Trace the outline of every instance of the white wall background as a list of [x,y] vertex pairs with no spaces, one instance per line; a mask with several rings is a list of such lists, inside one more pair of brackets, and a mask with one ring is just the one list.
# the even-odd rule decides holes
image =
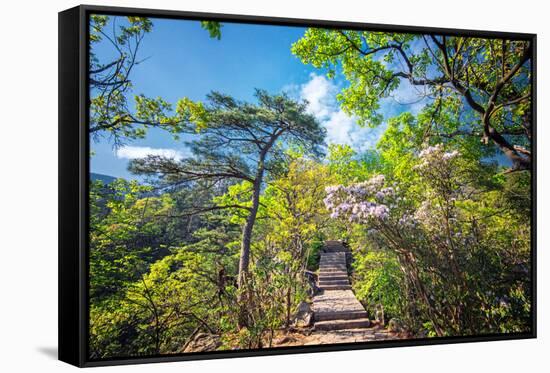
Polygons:
[[[36,1],[10,0],[3,2],[0,24],[0,103],[0,372],[67,371],[75,369],[56,360],[57,338],[57,12],[79,4],[76,0]],[[550,367],[549,350],[549,257],[547,249],[550,242],[548,219],[550,178],[548,168],[550,161],[549,107],[550,103],[550,23],[544,1],[528,0],[462,0],[458,1],[398,0],[341,0],[335,1],[309,0],[233,1],[213,0],[188,1],[164,0],[151,1],[141,0],[113,1],[89,1],[93,4],[304,18],[538,33],[538,233],[539,339],[533,340],[481,343],[265,357],[118,367],[107,369],[118,372],[170,371],[201,372],[261,371],[266,372],[342,372],[346,369],[364,372],[390,372],[395,371],[418,372],[540,372]]]

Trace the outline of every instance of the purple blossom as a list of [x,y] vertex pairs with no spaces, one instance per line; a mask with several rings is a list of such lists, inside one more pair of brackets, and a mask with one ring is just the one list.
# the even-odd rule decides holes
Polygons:
[[424,149],[418,154],[420,161],[418,165],[414,168],[420,171],[427,169],[434,168],[438,168],[446,166],[451,160],[459,156],[461,154],[456,150],[454,150],[446,153],[442,144],[436,144],[438,145],[431,146]]
[[394,187],[384,187],[385,179],[384,175],[376,175],[368,180],[347,186],[331,186],[326,188],[327,193],[327,197],[323,200],[327,209],[331,212],[331,218],[346,218],[351,222],[366,223],[370,220],[386,220],[390,215],[390,208],[383,202],[388,198],[396,196]]

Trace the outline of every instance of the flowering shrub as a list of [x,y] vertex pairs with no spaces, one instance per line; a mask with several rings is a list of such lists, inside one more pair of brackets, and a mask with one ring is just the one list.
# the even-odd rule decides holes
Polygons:
[[[388,220],[390,213],[394,213],[402,198],[397,195],[398,189],[395,185],[385,187],[386,181],[385,175],[375,175],[366,181],[345,186],[341,185],[330,186],[325,189],[327,195],[324,200],[325,206],[331,213],[330,218],[345,218],[350,222],[365,224]],[[418,156],[419,162],[414,168],[419,174],[428,178],[428,182],[436,183],[442,176],[446,176],[446,181],[450,182],[453,174],[452,161],[460,155],[458,151],[445,152],[442,144],[428,147],[421,151]],[[416,211],[407,211],[398,218],[398,224],[404,227],[414,228],[420,220],[429,218],[428,201],[424,201]]]
[[330,186],[326,188],[327,196],[324,200],[325,206],[331,213],[331,218],[346,217],[350,222],[365,223],[372,219],[384,220],[388,218],[390,210],[387,204],[395,195],[395,191],[393,187],[384,187],[385,177],[382,175],[377,175],[364,182],[353,184],[347,187],[341,185],[335,186]]
[[445,152],[444,148],[442,144],[436,144],[438,145],[428,147],[419,152],[418,158],[420,159],[420,163],[414,168],[421,170],[429,168],[438,168],[438,166],[447,166],[449,163],[449,161],[459,156],[461,154],[456,150],[449,152]]
[[[495,198],[494,194],[485,193],[472,183],[471,170],[465,168],[458,151],[447,151],[442,143],[424,148],[419,152],[412,168],[417,177],[412,188],[403,191],[394,183],[390,184],[384,175],[375,175],[360,183],[327,187],[324,203],[332,218],[362,228],[368,250],[358,252],[354,288],[364,303],[371,307],[379,302],[385,303],[384,308],[404,313],[396,316],[405,321],[410,330],[425,335],[458,335],[468,332],[476,333],[503,328],[513,331],[523,330],[528,323],[529,295],[523,282],[511,282],[496,289],[495,282],[502,282],[502,274],[512,272],[518,257],[522,263],[528,263],[528,257],[522,254],[528,251],[525,244],[512,256],[507,245],[515,240],[503,238],[509,236],[511,220],[502,219],[497,209],[487,209],[485,198]],[[375,271],[371,267],[377,263],[365,258],[383,258],[369,254],[373,252],[391,253],[381,262],[386,270]],[[392,293],[395,286],[400,286],[399,292],[406,300],[382,296],[376,289]],[[388,272],[388,268],[399,268],[404,281],[399,281],[397,272]],[[501,299],[516,299],[503,307]],[[509,257],[510,262],[501,258]]]

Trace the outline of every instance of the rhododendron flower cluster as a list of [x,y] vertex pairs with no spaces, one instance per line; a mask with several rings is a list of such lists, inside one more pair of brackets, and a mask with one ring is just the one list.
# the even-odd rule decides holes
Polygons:
[[442,144],[438,144],[436,145],[427,147],[420,152],[418,156],[421,162],[414,168],[421,170],[429,168],[436,168],[444,165],[453,159],[459,156],[461,154],[456,150],[454,150],[446,153]]
[[[387,187],[384,175],[376,175],[365,181],[347,186],[339,185],[326,187],[327,196],[324,200],[325,206],[331,213],[331,218],[347,218],[350,222],[363,223],[388,220],[390,214],[390,209],[394,210],[402,199],[397,194],[398,188],[395,184]],[[460,155],[457,150],[446,152],[442,144],[438,144],[424,149],[418,154],[420,163],[414,168],[426,177],[431,177],[432,171],[437,170],[449,169],[449,162]],[[429,222],[432,216],[431,202],[425,199],[416,211],[411,211],[402,214],[398,221],[399,227],[414,229],[418,227],[419,222]]]
[[324,200],[325,206],[331,213],[332,218],[345,217],[351,222],[365,222],[371,219],[377,219],[384,220],[388,218],[390,211],[385,202],[396,195],[394,187],[384,187],[385,179],[384,175],[377,175],[364,182],[353,184],[349,186],[330,186],[326,188],[327,196]]
[[416,227],[418,223],[414,215],[408,214],[404,214],[399,220],[399,225],[405,227],[410,228],[414,228]]

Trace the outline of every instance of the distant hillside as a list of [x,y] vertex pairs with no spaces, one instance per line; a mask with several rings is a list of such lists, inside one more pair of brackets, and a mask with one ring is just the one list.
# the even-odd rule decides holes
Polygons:
[[103,181],[104,184],[109,184],[114,181],[116,180],[116,178],[111,176],[102,174],[94,173],[90,173],[90,180],[93,181],[99,180]]

